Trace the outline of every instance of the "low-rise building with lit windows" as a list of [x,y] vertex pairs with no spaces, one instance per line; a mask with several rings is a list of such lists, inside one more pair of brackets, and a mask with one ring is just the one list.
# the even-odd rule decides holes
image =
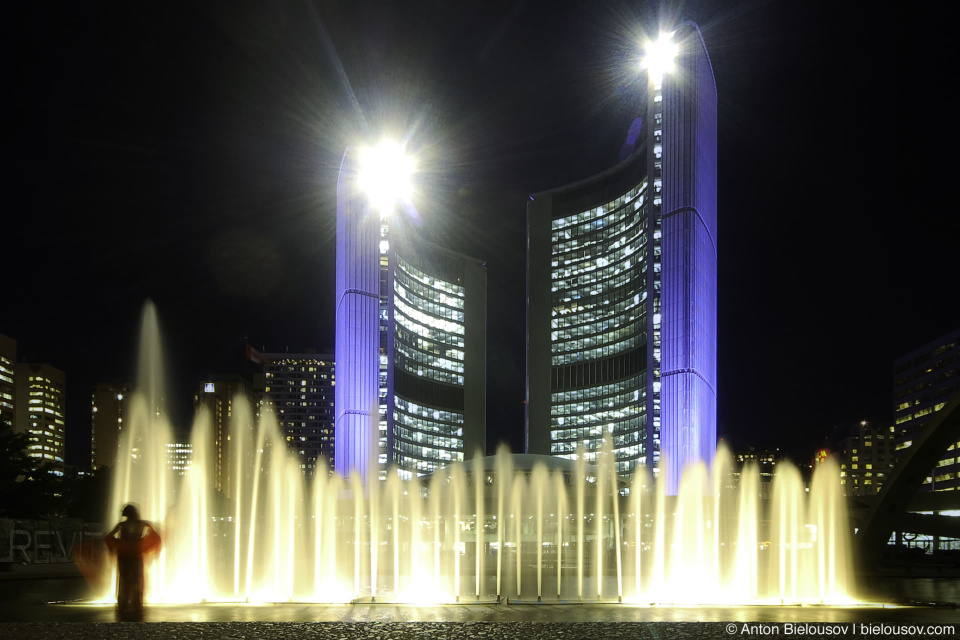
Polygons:
[[[960,393],[960,329],[957,329],[897,359],[894,364],[894,423],[896,447],[899,454],[912,445],[914,439],[946,404],[954,394]],[[922,488],[935,491],[960,489],[960,442],[953,442],[925,481]]]
[[16,363],[15,368],[16,390],[16,433],[28,433],[29,441],[27,451],[29,456],[39,459],[48,464],[55,473],[63,474],[66,447],[65,438],[65,373],[49,364],[33,363]]
[[632,129],[626,150],[633,153],[609,170],[582,181],[531,196],[528,204],[527,369],[526,420],[527,452],[575,459],[580,448],[592,463],[605,437],[612,439],[618,472],[628,476],[642,466],[665,478],[667,493],[675,494],[683,466],[698,461],[712,462],[716,450],[717,256],[717,91],[710,61],[698,26],[688,22],[661,39],[659,51],[675,53],[674,69],[662,74],[648,73],[647,105]]
[[374,474],[384,478],[387,468],[397,468],[403,477],[427,474],[442,466],[484,453],[486,413],[486,263],[425,241],[403,206],[378,202],[362,185],[364,168],[362,151],[351,149],[344,154],[338,185],[337,230],[335,456],[336,473],[345,476],[355,472],[366,478]]

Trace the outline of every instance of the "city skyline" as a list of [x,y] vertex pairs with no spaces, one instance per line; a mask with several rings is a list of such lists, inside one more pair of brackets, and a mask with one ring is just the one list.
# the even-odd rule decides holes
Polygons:
[[[519,451],[523,420],[523,230],[526,197],[611,167],[640,105],[640,31],[654,35],[658,13],[642,4],[615,3],[602,8],[530,2],[477,9],[390,9],[371,17],[359,9],[282,5],[232,11],[211,5],[200,14],[129,7],[118,13],[22,7],[21,60],[15,64],[14,205],[3,221],[5,251],[15,267],[0,310],[0,333],[17,340],[20,361],[50,363],[67,374],[68,461],[81,464],[90,457],[69,447],[84,441],[90,392],[94,383],[132,378],[139,313],[146,298],[156,301],[181,413],[189,406],[189,390],[208,373],[222,372],[242,357],[245,339],[255,346],[331,349],[333,341],[333,261],[336,169],[345,146],[389,132],[407,136],[422,165],[419,188],[431,197],[414,200],[433,239],[457,251],[489,259],[488,436],[505,437]],[[951,215],[946,166],[938,160],[947,106],[930,99],[918,110],[915,97],[938,81],[952,54],[940,40],[925,37],[926,15],[861,15],[852,8],[813,4],[796,7],[705,2],[681,15],[700,23],[719,86],[719,274],[718,435],[737,445],[800,447],[825,435],[841,419],[889,420],[893,360],[960,326],[960,303],[952,293],[958,221]],[[875,33],[897,33],[895,47],[877,47]]]

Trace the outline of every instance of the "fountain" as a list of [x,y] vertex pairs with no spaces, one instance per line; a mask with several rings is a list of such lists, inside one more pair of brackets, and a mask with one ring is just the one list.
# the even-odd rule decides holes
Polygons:
[[161,408],[159,337],[154,309],[149,304],[144,315],[140,384],[124,427],[110,512],[117,513],[126,501],[138,502],[143,518],[154,521],[164,537],[164,547],[148,572],[147,598],[152,602],[419,602],[622,602],[644,604],[849,604],[852,585],[847,524],[836,465],[827,462],[818,468],[808,493],[795,467],[780,465],[768,499],[762,499],[758,468],[747,464],[734,486],[732,457],[721,448],[711,468],[699,464],[686,470],[677,496],[665,496],[662,486],[641,473],[629,481],[617,476],[609,441],[594,465],[542,456],[500,454],[451,465],[426,478],[406,481],[391,473],[386,480],[363,482],[359,476],[302,478],[297,457],[288,452],[275,418],[268,412],[256,424],[244,402],[235,402],[230,446],[229,499],[216,496],[212,489],[212,437],[209,416],[197,415],[192,430],[193,463],[184,476],[176,477],[167,462],[167,447],[174,437]]

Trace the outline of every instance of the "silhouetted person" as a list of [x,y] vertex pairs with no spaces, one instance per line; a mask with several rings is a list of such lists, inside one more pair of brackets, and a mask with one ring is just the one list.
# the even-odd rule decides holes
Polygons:
[[117,524],[104,538],[109,549],[117,555],[117,609],[119,613],[139,612],[142,608],[142,602],[144,587],[144,554],[160,546],[160,537],[149,522],[141,520],[137,508],[131,504],[126,504],[121,513],[126,519]]

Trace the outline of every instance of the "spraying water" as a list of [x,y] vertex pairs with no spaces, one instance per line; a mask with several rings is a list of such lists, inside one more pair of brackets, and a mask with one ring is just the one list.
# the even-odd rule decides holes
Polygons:
[[809,493],[795,468],[781,463],[768,500],[756,466],[747,464],[735,485],[731,455],[721,449],[710,471],[702,464],[686,470],[677,496],[669,496],[642,471],[627,481],[616,474],[612,447],[607,440],[595,465],[541,456],[511,455],[506,451],[442,469],[428,478],[361,482],[360,476],[302,478],[298,457],[288,451],[275,417],[268,411],[256,422],[243,401],[234,402],[226,497],[214,493],[213,432],[209,415],[199,413],[192,428],[192,464],[182,477],[167,462],[174,431],[164,415],[159,333],[154,308],[148,305],[144,315],[139,391],[134,396],[130,421],[124,422],[111,508],[116,513],[125,502],[138,502],[143,517],[154,522],[165,538],[162,552],[148,570],[147,599],[152,602],[347,602],[356,601],[441,603],[501,600],[631,602],[648,604],[849,603],[853,586],[846,515],[836,465],[828,462],[817,468]]

